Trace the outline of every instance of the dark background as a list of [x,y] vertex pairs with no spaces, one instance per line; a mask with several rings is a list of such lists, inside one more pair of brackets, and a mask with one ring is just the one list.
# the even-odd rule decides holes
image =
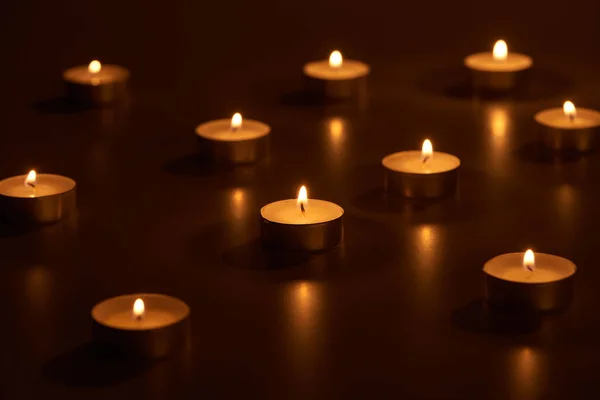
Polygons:
[[[529,145],[535,137],[534,112],[570,99],[577,105],[600,109],[599,3],[591,0],[534,2],[429,1],[411,2],[341,0],[208,2],[204,1],[10,1],[0,5],[1,92],[0,101],[0,171],[3,178],[31,170],[67,175],[78,181],[78,217],[41,230],[22,234],[4,230],[0,239],[0,344],[0,397],[8,399],[49,398],[79,399],[282,398],[442,398],[537,399],[597,397],[600,360],[598,241],[600,154],[559,162],[540,157]],[[89,351],[91,307],[107,297],[134,292],[160,292],[180,297],[192,308],[193,350],[189,357],[145,365],[95,360]],[[483,263],[495,255],[529,248],[570,258],[578,265],[576,299],[570,310],[530,325],[492,323],[480,307]],[[300,185],[306,183],[311,197],[334,201],[346,208],[345,245],[330,254],[276,263],[259,250],[259,207],[269,202],[295,196]],[[390,152],[417,148],[427,136],[439,150],[462,158],[459,196],[433,204],[411,204],[383,196],[380,159]],[[271,160],[252,166],[220,171],[195,159],[194,127],[203,121],[230,116],[236,111],[272,125]],[[369,107],[301,105],[293,94],[300,88],[302,63],[327,57],[333,48],[371,65]],[[528,86],[511,99],[488,101],[471,96],[463,84],[462,58],[470,53],[490,49],[497,38],[507,39],[510,50],[531,54],[535,63]],[[94,59],[130,67],[132,99],[128,107],[72,112],[54,100],[62,94],[61,70]]]

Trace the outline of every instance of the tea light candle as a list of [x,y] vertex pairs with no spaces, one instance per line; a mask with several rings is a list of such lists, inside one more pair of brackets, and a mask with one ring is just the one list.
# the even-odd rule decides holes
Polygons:
[[350,60],[344,60],[341,53],[335,49],[331,54],[328,60],[310,62],[304,65],[303,71],[306,78],[307,91],[332,99],[344,99],[352,97],[364,97],[366,94],[366,79],[370,71],[370,66],[360,61]]
[[95,60],[88,65],[77,66],[67,69],[63,74],[63,78],[66,84],[67,96],[71,99],[84,104],[97,105],[111,103],[124,97],[126,93],[130,73],[127,69],[117,65],[102,65],[99,61]]
[[456,156],[446,153],[433,151],[432,143],[427,139],[423,143],[421,151],[406,151],[394,153],[383,158],[382,163],[385,169],[384,185],[387,192],[394,194],[400,194],[406,197],[429,198],[444,196],[453,192],[457,184],[460,161]]
[[504,40],[498,40],[495,44],[491,53],[487,52],[472,54],[465,58],[464,63],[472,72],[473,81],[473,85],[476,89],[480,89],[492,91],[507,91],[513,89],[523,77],[524,72],[531,68],[533,62],[531,57],[523,54],[513,53],[509,53],[507,45]]
[[105,300],[95,306],[92,310],[91,315],[94,322],[94,337],[96,341],[108,344],[125,353],[148,358],[161,358],[182,351],[188,350],[190,346],[190,309],[183,301],[170,296],[159,294],[132,294],[115,297]]
[[576,108],[572,101],[567,101],[563,104],[563,108],[554,108],[541,111],[535,114],[534,118],[537,123],[541,125],[540,135],[540,139],[543,144],[548,147],[557,150],[574,149],[580,151],[586,151],[591,150],[594,146],[598,127],[600,127],[600,112],[585,108]]
[[3,217],[10,222],[19,223],[51,223],[66,217],[76,211],[75,181],[64,176],[49,174],[37,174],[33,169],[29,174],[11,177],[0,181],[0,209]]
[[200,151],[216,161],[221,162],[238,164],[255,162],[262,158],[267,156],[269,148],[268,136],[271,130],[269,126],[259,121],[243,119],[241,113],[235,113],[231,119],[222,119],[210,121],[197,126],[196,133],[200,141]]
[[268,247],[282,249],[314,252],[328,250],[335,247],[342,241],[343,229],[342,219],[344,212],[343,208],[331,202],[314,199],[308,199],[306,188],[302,186],[296,199],[283,200],[268,204],[261,209],[261,235],[263,243]]
[[530,249],[523,253],[511,253],[498,256],[490,260],[485,264],[483,269],[485,276],[485,299],[493,307],[521,310],[548,311],[558,310],[567,308],[571,301],[573,294],[573,277],[576,271],[575,264],[564,258],[553,255],[539,253],[535,254]]

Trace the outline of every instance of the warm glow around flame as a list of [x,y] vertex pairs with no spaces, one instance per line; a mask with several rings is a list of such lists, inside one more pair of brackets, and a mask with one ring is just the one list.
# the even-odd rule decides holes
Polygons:
[[302,186],[299,191],[297,201],[297,206],[301,208],[306,206],[308,201],[307,192],[307,190],[305,186]]
[[35,187],[37,180],[37,176],[35,170],[31,170],[28,174],[24,182],[25,186],[28,186]]
[[566,101],[563,106],[563,110],[565,115],[570,118],[572,119],[573,118],[576,116],[576,108],[573,102],[569,101]]
[[508,54],[508,50],[506,42],[503,40],[498,40],[495,44],[493,48],[493,58],[496,60],[506,60]]
[[534,271],[535,269],[535,257],[533,251],[529,249],[525,252],[523,260],[523,268],[529,271]]
[[232,118],[231,121],[231,129],[234,130],[241,128],[242,124],[242,115],[239,113],[235,113]]
[[334,50],[330,55],[329,59],[329,63],[330,67],[337,68],[341,66],[343,62],[343,58],[341,52],[337,50]]
[[102,67],[101,63],[97,60],[93,60],[89,65],[88,67],[88,71],[93,74],[99,73]]
[[133,314],[134,318],[139,319],[142,317],[145,311],[145,305],[142,299],[140,298],[139,298],[135,300],[133,307]]
[[423,143],[422,148],[422,150],[421,154],[423,159],[425,160],[429,158],[433,155],[433,149],[431,141],[427,138]]

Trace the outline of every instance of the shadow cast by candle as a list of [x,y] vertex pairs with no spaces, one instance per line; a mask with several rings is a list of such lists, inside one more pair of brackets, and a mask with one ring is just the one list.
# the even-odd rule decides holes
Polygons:
[[527,162],[555,164],[566,163],[573,163],[579,161],[593,152],[594,151],[587,152],[583,152],[575,150],[556,150],[548,148],[537,142],[531,142],[522,146],[516,150],[516,156],[520,159]]
[[511,335],[530,333],[538,330],[541,325],[541,315],[533,312],[518,312],[514,310],[507,310],[503,311],[490,309],[483,299],[477,299],[454,311],[452,315],[453,324],[464,330],[482,334]]
[[42,366],[42,373],[44,377],[52,381],[60,383],[70,387],[98,387],[111,385],[131,379],[148,369],[151,364],[144,360],[126,357],[105,346],[94,343],[88,343],[59,355],[50,360]]
[[448,196],[430,199],[419,199],[407,198],[397,195],[391,195],[386,192],[382,186],[363,193],[355,197],[353,202],[356,207],[365,211],[379,213],[391,213],[402,214],[419,212],[434,208],[442,208],[447,209],[458,203],[458,194],[454,193]]
[[229,265],[237,268],[253,270],[273,270],[293,267],[307,263],[312,255],[308,253],[298,252],[289,252],[266,249],[259,238],[235,247],[225,252],[222,257],[225,263]]

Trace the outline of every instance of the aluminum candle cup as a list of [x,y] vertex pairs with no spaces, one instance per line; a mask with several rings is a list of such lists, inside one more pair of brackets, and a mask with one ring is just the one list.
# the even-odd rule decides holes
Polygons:
[[70,99],[83,104],[92,105],[99,105],[112,103],[124,98],[127,92],[127,83],[129,79],[130,73],[127,69],[117,65],[103,65],[99,62],[95,60],[88,65],[77,66],[66,70],[63,74],[63,78],[66,84],[67,95]]
[[242,121],[242,116],[237,112],[231,120],[227,119],[221,119],[207,122],[197,126],[196,133],[199,139],[199,148],[201,153],[206,155],[217,162],[239,164],[255,162],[267,156],[269,152],[269,140],[270,127],[262,122],[246,119]]
[[458,180],[458,169],[461,161],[453,155],[441,152],[433,152],[431,142],[425,140],[422,151],[406,151],[394,153],[387,156],[381,161],[385,171],[384,180],[384,186],[386,191],[391,194],[396,194],[412,198],[432,198],[445,196],[455,192]]
[[539,135],[541,143],[545,146],[555,150],[567,150],[588,151],[594,148],[596,143],[596,138],[600,124],[600,112],[594,110],[583,108],[575,108],[572,102],[568,101],[564,103],[563,108],[556,108],[544,110],[537,113],[534,118],[541,128]]
[[190,332],[190,309],[183,301],[170,296],[159,294],[131,294],[108,299],[96,305],[92,310],[91,315],[94,322],[93,330],[94,338],[97,342],[107,344],[124,353],[145,358],[160,358],[189,350],[191,345]]
[[488,52],[472,54],[465,58],[464,63],[472,72],[473,87],[477,90],[481,90],[493,92],[504,92],[509,91],[516,87],[523,79],[526,71],[530,69],[533,63],[531,57],[523,54],[513,53],[509,53],[505,42],[501,40],[496,42],[493,52]]
[[338,50],[331,53],[329,60],[316,61],[305,64],[303,70],[306,82],[306,88],[308,92],[326,98],[338,100],[352,98],[362,98],[366,97],[367,87],[367,77],[370,71],[370,66],[359,61],[349,60],[343,60],[341,53]]
[[75,213],[76,207],[76,184],[74,180],[64,176],[49,174],[36,174],[34,170],[27,175],[16,176],[0,181],[0,211],[4,219],[12,223],[28,225],[33,224],[42,224],[55,222]]
[[[534,269],[528,269],[524,262],[525,255],[526,253],[511,253],[498,256],[488,261],[483,268],[485,279],[485,299],[492,308],[520,311],[533,311],[546,312],[566,309],[571,303],[574,291],[573,278],[577,267],[570,261],[564,258],[552,255],[540,253],[535,254]],[[530,256],[534,257],[532,251]]]
[[304,194],[303,200],[292,199],[284,200],[268,204],[261,209],[261,236],[263,244],[267,247],[275,249],[312,252],[318,252],[332,249],[339,245],[343,237],[343,223],[342,219],[344,212],[343,208],[331,202],[306,198],[306,191],[301,189],[299,198]]

